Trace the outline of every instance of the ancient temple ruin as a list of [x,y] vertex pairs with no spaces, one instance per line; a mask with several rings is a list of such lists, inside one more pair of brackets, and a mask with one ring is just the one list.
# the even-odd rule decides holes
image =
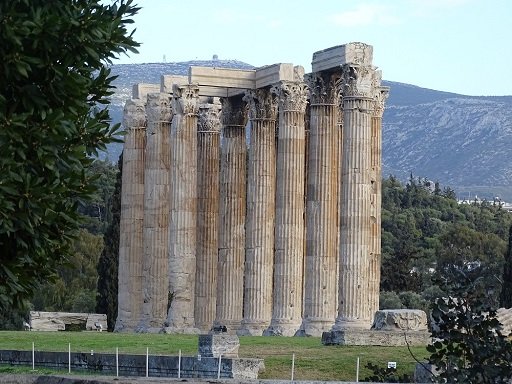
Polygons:
[[381,86],[381,73],[372,63],[372,47],[362,43],[350,43],[313,53],[312,73],[304,74],[303,67],[280,63],[250,70],[201,67],[191,67],[188,76],[162,75],[161,85],[141,84],[134,86],[133,98],[126,102],[124,114],[125,139],[123,161],[119,267],[119,306],[116,331],[195,333],[209,331],[212,327],[225,326],[228,332],[243,335],[320,335],[325,331],[350,328],[369,329],[379,305],[381,218],[381,121],[388,88]]

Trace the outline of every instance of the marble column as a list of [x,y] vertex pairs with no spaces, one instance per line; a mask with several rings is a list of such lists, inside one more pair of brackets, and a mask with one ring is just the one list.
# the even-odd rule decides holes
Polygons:
[[[368,282],[369,284],[369,315],[372,320],[375,313],[379,308],[380,281],[381,259],[381,215],[382,185],[382,119],[385,102],[390,88],[377,86],[374,98],[374,107],[371,119],[371,194],[370,231],[370,251],[369,274]],[[376,85],[380,85],[381,79],[380,71],[376,71]]]
[[245,252],[245,227],[246,205],[246,177],[247,149],[245,132],[246,118],[245,104],[240,97],[221,98],[223,129],[220,166],[220,213],[218,267],[218,281],[215,326],[226,326],[228,333],[235,333],[241,326],[243,307],[244,274]]
[[169,245],[169,296],[170,306],[167,318],[165,331],[171,333],[196,333],[194,317],[196,260],[197,218],[197,128],[198,100],[199,88],[194,85],[174,85],[173,92],[173,105],[174,115],[171,126],[171,142],[170,199]]
[[274,88],[279,100],[279,127],[278,138],[276,200],[275,223],[275,250],[272,319],[269,327],[263,335],[292,336],[298,331],[302,321],[302,292],[304,248],[304,187],[305,173],[304,169],[305,153],[305,128],[304,117],[307,100],[307,87],[302,81],[292,82],[282,82]]
[[143,317],[138,328],[139,332],[159,332],[164,325],[167,316],[168,294],[168,269],[169,187],[169,171],[170,167],[169,140],[172,112],[169,94],[161,93],[150,93],[147,97],[146,113],[147,117],[146,147],[145,154],[144,183],[143,262]]
[[246,248],[245,269],[244,304],[244,317],[242,323],[242,328],[237,332],[241,335],[260,335],[269,326],[271,318],[274,238],[276,165],[275,148],[275,137],[277,110],[277,97],[266,88],[247,91],[244,98],[249,105],[251,125],[247,188]]
[[321,336],[322,332],[329,330],[334,322],[336,314],[336,293],[337,243],[337,222],[338,188],[337,184],[338,176],[339,130],[337,125],[338,119],[339,75],[323,72],[312,74],[309,79],[310,93],[310,125],[308,159],[306,214],[306,264],[304,288],[304,308],[303,321],[300,334],[312,336]]
[[220,101],[213,98],[206,103],[200,104],[199,109],[197,138],[198,148],[198,158],[197,162],[198,172],[198,205],[197,228],[197,251],[195,297],[195,318],[196,326],[199,330],[208,332],[211,328],[215,319],[217,288],[218,240],[219,210],[219,179],[220,157],[220,114],[221,108]]
[[374,69],[370,66],[365,66],[353,64],[344,64],[342,68],[343,98],[344,127],[343,134],[343,148],[341,181],[342,185],[342,203],[339,267],[339,291],[338,316],[333,330],[352,328],[370,328],[372,320],[369,315],[370,296],[368,286],[370,256],[371,176],[371,122],[373,111],[374,85],[373,87]]
[[118,281],[118,315],[115,327],[116,331],[134,331],[141,318],[143,298],[142,286],[144,195],[144,158],[146,123],[145,102],[140,99],[132,99],[127,101],[124,108],[123,125],[126,132],[123,150],[123,162],[120,222],[119,266]]

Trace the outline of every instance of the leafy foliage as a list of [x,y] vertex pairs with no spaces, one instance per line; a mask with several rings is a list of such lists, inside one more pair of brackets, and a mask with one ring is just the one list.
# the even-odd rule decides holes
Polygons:
[[409,383],[413,382],[413,378],[409,374],[397,375],[397,368],[384,368],[370,362],[364,366],[373,373],[369,376],[365,377],[364,382],[374,382],[397,383]]
[[443,383],[508,383],[512,375],[512,344],[501,331],[502,327],[496,316],[496,303],[488,291],[489,287],[484,278],[485,274],[484,268],[478,266],[471,269],[461,269],[456,266],[450,266],[444,270],[444,289],[451,294],[447,297],[435,299],[432,311],[432,317],[434,324],[432,335],[435,342],[426,348],[431,354],[429,362],[437,367],[439,373],[436,379]]
[[507,251],[505,256],[505,260],[502,277],[502,289],[500,295],[500,306],[506,308],[512,308],[512,225],[509,230],[509,235],[508,246]]
[[41,282],[45,282],[55,275],[55,270],[70,256],[72,239],[76,236],[81,221],[78,207],[94,196],[95,186],[93,178],[87,170],[93,162],[91,156],[104,149],[107,143],[115,141],[119,125],[110,126],[109,109],[96,107],[108,104],[114,78],[106,65],[119,54],[135,50],[136,43],[127,29],[138,9],[130,0],[121,0],[107,6],[98,0],[13,0],[0,2],[0,108],[0,228],[0,309],[20,307]]
[[[441,186],[425,179],[416,179],[411,176],[406,186],[392,176],[383,180],[382,223],[382,267],[381,290],[383,297],[383,305],[391,305],[391,298],[396,305],[399,298],[401,307],[412,305],[420,309],[426,309],[430,300],[443,294],[442,289],[431,279],[452,265],[464,269],[480,266],[484,267],[485,274],[483,281],[490,287],[495,287],[491,294],[495,300],[499,294],[499,278],[502,274],[507,241],[508,229],[512,223],[512,215],[502,209],[501,205],[488,202],[472,202],[468,204],[458,204],[452,189]],[[417,293],[422,296],[413,300],[407,292]]]

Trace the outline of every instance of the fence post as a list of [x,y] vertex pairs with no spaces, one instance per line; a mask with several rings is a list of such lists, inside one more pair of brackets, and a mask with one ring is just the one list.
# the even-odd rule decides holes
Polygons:
[[359,381],[359,375],[360,363],[360,359],[361,358],[357,357],[356,370],[356,383],[360,382]]
[[68,347],[68,373],[71,373],[71,345],[69,342]]
[[35,344],[36,343],[32,342],[32,369],[34,372],[35,368]]
[[179,350],[178,363],[178,377],[180,380],[181,376],[181,349]]
[[116,347],[116,377],[119,377],[119,353],[118,349],[120,348]]
[[147,346],[146,353],[146,377],[149,377],[149,367],[148,369],[149,361],[149,349]]
[[294,379],[294,375],[295,363],[295,354],[292,354],[292,364],[291,377],[291,381],[295,380]]
[[221,369],[221,356],[222,356],[220,353],[218,361],[218,366],[217,379],[220,379]]

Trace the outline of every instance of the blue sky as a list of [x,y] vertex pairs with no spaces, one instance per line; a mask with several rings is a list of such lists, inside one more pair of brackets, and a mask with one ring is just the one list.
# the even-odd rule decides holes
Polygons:
[[220,59],[236,59],[257,66],[283,62],[302,65],[308,73],[313,52],[352,41],[364,42],[374,46],[374,64],[382,70],[384,79],[412,84],[428,88],[470,95],[512,95],[512,0],[304,0],[134,0],[142,9],[135,19],[135,39],[142,43],[139,54],[121,58],[118,63],[162,62],[165,54],[166,62],[209,59],[216,53]]

